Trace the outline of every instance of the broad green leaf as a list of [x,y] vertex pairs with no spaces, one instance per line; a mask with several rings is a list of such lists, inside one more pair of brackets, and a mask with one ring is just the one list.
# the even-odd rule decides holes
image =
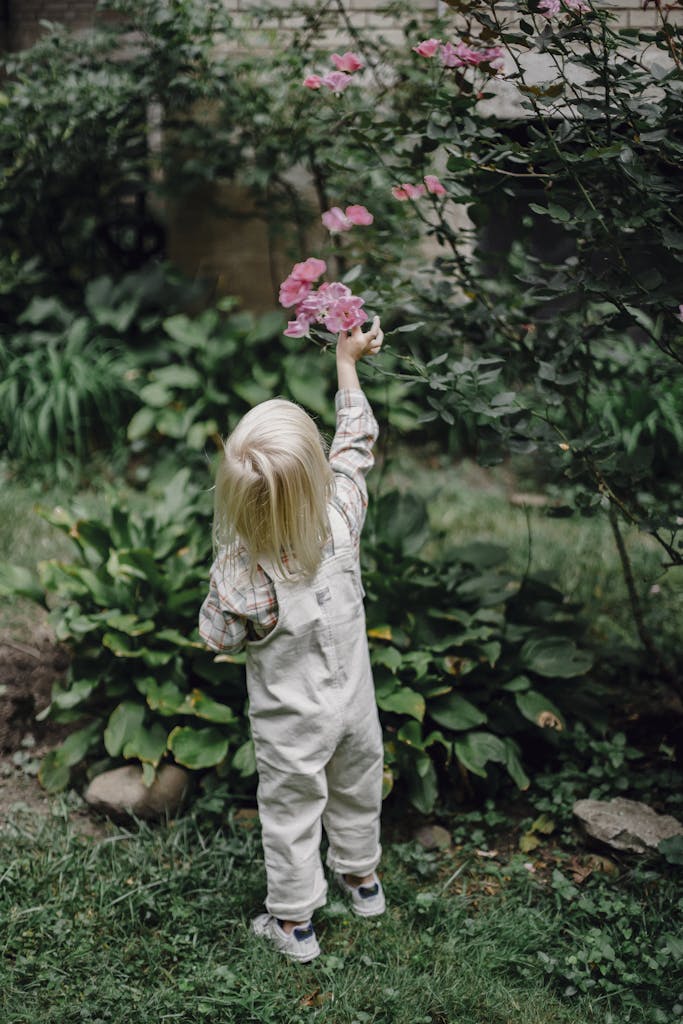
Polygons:
[[520,653],[520,662],[527,669],[548,678],[571,678],[585,674],[592,667],[593,659],[589,653],[578,649],[572,640],[566,637],[533,637],[524,644]]
[[557,706],[542,694],[534,690],[528,690],[524,692],[515,693],[515,699],[518,709],[525,718],[542,728],[552,728],[560,730],[566,727],[564,720]]
[[408,688],[404,687],[388,695],[383,697],[378,694],[377,699],[378,706],[383,710],[401,714],[407,714],[420,721],[424,718],[425,710],[425,701],[423,696]]
[[422,814],[429,814],[433,810],[438,792],[438,785],[435,769],[428,755],[419,755],[412,764],[401,772],[407,776],[408,793],[410,801]]
[[121,612],[115,609],[114,611],[102,613],[100,617],[109,628],[124,633],[129,636],[137,636],[146,634],[154,630],[155,622],[149,619],[143,620],[139,619],[135,614]]
[[39,780],[43,786],[50,794],[65,789],[69,782],[70,778],[70,768],[58,757],[59,751],[54,750],[45,755],[41,763],[38,775]]
[[197,769],[215,766],[223,761],[227,753],[229,744],[224,731],[216,728],[195,729],[191,727],[179,726],[173,730],[168,738],[168,747],[172,752],[177,763],[191,769]]
[[127,437],[129,441],[136,441],[147,436],[154,429],[157,419],[158,414],[156,409],[144,406],[135,413],[128,424],[127,431]]
[[17,596],[26,598],[42,605],[45,605],[45,591],[34,572],[27,568],[6,563],[0,563],[0,596]]
[[158,711],[161,715],[170,716],[177,714],[184,704],[187,696],[171,680],[160,684],[155,679],[150,679],[145,686],[145,692],[147,703],[151,710]]
[[428,707],[429,716],[440,725],[455,731],[471,729],[486,722],[487,718],[486,714],[465,698],[451,691],[448,695],[430,701]]
[[119,756],[124,746],[136,733],[144,721],[145,709],[143,704],[127,701],[123,701],[113,710],[110,716],[104,732],[104,743],[106,751],[113,757]]
[[123,757],[127,759],[135,758],[156,768],[159,764],[167,748],[168,733],[159,722],[155,722],[148,728],[140,725],[122,749]]
[[455,743],[455,754],[459,761],[469,770],[475,774],[484,777],[486,776],[485,766],[490,761],[506,764],[508,754],[505,744],[499,737],[487,732],[471,732]]
[[253,740],[249,739],[239,747],[232,759],[232,766],[239,772],[242,777],[251,777],[256,773],[257,769]]
[[180,713],[189,714],[214,722],[223,724],[235,721],[235,716],[232,710],[226,705],[219,703],[199,689],[193,689],[186,699],[183,705],[179,710]]
[[388,647],[381,647],[373,649],[372,656],[373,664],[377,665],[381,665],[388,668],[394,675],[402,665],[402,654],[394,647],[390,646]]
[[525,790],[529,788],[530,781],[523,768],[520,758],[518,745],[511,738],[507,737],[504,741],[506,752],[505,761],[505,765],[511,777],[520,790]]
[[63,689],[57,683],[53,687],[51,698],[52,704],[56,708],[60,710],[66,710],[75,707],[87,699],[97,686],[100,680],[81,679],[77,679],[69,682],[68,688]]

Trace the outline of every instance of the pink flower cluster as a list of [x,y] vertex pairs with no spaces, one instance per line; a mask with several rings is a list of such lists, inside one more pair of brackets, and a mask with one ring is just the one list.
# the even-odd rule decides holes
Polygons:
[[351,75],[363,67],[363,62],[359,56],[351,51],[347,51],[343,55],[333,54],[332,59],[336,69],[323,76],[312,74],[306,77],[303,82],[304,86],[310,89],[317,90],[324,86],[339,95],[346,89],[351,82]]
[[539,6],[539,11],[544,17],[548,18],[561,13],[563,8],[568,11],[579,14],[589,12],[591,9],[588,3],[583,0],[540,0]]
[[[484,64],[497,71],[503,68],[504,62],[504,54],[501,47],[492,47],[481,49],[473,49],[461,41],[455,46],[449,42],[443,42],[438,39],[430,38],[413,47],[413,50],[421,56],[427,58],[434,58],[438,52],[443,66],[449,68],[474,67]],[[545,0],[552,4],[555,0]],[[575,0],[575,2],[582,2],[582,0]]]
[[338,207],[334,207],[322,214],[322,224],[332,233],[338,233],[350,230],[355,225],[369,225],[373,223],[374,218],[364,205],[349,205],[344,212]]
[[297,338],[308,335],[311,325],[315,323],[322,324],[333,333],[351,330],[367,321],[367,316],[362,308],[365,300],[352,294],[346,285],[339,283],[324,283],[314,290],[313,283],[327,270],[325,261],[311,256],[305,262],[296,264],[280,287],[279,300],[284,309],[295,306],[296,319],[289,322],[284,335]]
[[427,192],[438,197],[446,195],[446,190],[436,175],[426,175],[423,180],[425,184],[416,184],[405,183],[391,187],[392,194],[397,200],[402,201],[413,200],[418,199]]

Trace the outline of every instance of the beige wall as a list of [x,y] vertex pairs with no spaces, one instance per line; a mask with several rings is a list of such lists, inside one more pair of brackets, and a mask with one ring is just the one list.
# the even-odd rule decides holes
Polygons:
[[[7,0],[9,22],[7,26],[0,26],[0,47],[5,36],[5,45],[14,50],[30,46],[41,34],[40,20],[55,21],[75,30],[91,27],[95,18],[96,0]],[[395,20],[378,12],[385,5],[384,0],[346,0],[345,6],[349,16],[355,26],[382,32],[388,39],[400,37]],[[641,0],[604,0],[600,5],[613,10],[624,27],[655,27],[658,17],[655,3],[651,2],[644,11]],[[238,15],[262,6],[261,0],[225,0],[226,9]],[[413,9],[427,13],[447,6],[435,0],[414,0]],[[683,6],[669,12],[671,20],[679,24],[683,23]],[[290,0],[269,0],[283,10],[291,6]],[[320,0],[309,0],[307,6],[314,8],[319,5]]]

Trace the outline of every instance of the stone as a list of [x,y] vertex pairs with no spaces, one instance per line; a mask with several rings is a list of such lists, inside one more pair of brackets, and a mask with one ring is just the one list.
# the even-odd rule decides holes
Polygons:
[[683,833],[683,825],[672,816],[659,814],[646,804],[624,798],[615,798],[608,801],[585,799],[575,802],[573,812],[589,835],[619,850],[642,853],[657,848],[662,840]]
[[84,794],[84,798],[88,805],[108,816],[117,819],[134,817],[147,820],[153,820],[175,815],[181,806],[190,786],[190,773],[175,765],[165,764],[157,772],[156,779],[149,788],[144,784],[141,766],[135,764],[107,771],[92,779]]
[[449,848],[451,844],[451,835],[449,831],[443,827],[438,825],[430,825],[420,828],[415,834],[415,840],[426,850],[444,850]]

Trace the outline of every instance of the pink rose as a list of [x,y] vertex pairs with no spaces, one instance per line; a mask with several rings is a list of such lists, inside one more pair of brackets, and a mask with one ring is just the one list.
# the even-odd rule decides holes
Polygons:
[[344,212],[338,207],[334,207],[322,214],[322,224],[332,233],[338,233],[350,230],[355,225],[368,225],[373,223],[374,217],[364,206],[358,205],[349,205]]
[[443,196],[447,194],[445,187],[442,184],[437,176],[433,175],[425,175],[424,180],[428,192],[436,196]]
[[402,183],[401,185],[392,187],[392,194],[398,201],[414,200],[420,198],[425,192],[425,186],[421,184],[415,185],[408,183]]
[[349,219],[339,207],[332,207],[331,209],[323,213],[321,218],[324,226],[332,233],[338,233],[349,230],[353,225]]
[[421,56],[428,58],[434,57],[440,44],[440,40],[431,38],[427,40],[424,40],[412,49]]
[[313,257],[309,257],[305,262],[295,264],[290,274],[290,278],[304,282],[312,282],[322,275],[326,271],[327,267],[325,260]]
[[305,336],[308,334],[310,327],[309,321],[303,316],[299,315],[295,320],[289,321],[287,327],[283,333],[287,336],[297,338]]
[[539,11],[547,18],[560,13],[561,7],[560,0],[540,0],[539,7]]
[[680,304],[678,308],[678,318],[682,323],[683,321],[683,304]]
[[364,205],[351,205],[346,207],[345,214],[351,224],[365,226],[372,224],[374,220],[373,216]]
[[572,11],[576,13],[588,13],[591,9],[589,5],[582,0],[564,0],[566,6]]
[[279,302],[285,309],[299,304],[306,298],[311,289],[310,282],[299,280],[290,276],[280,285],[279,296]]
[[364,66],[362,61],[357,54],[347,51],[342,55],[336,54],[332,54],[332,59],[338,71],[352,73],[360,69]]
[[321,79],[321,84],[325,86],[337,94],[341,94],[348,86],[351,82],[351,76],[341,71],[334,71],[329,73]]
[[303,84],[307,88],[316,90],[321,88],[322,80],[320,76],[313,74],[308,76],[304,79]]

